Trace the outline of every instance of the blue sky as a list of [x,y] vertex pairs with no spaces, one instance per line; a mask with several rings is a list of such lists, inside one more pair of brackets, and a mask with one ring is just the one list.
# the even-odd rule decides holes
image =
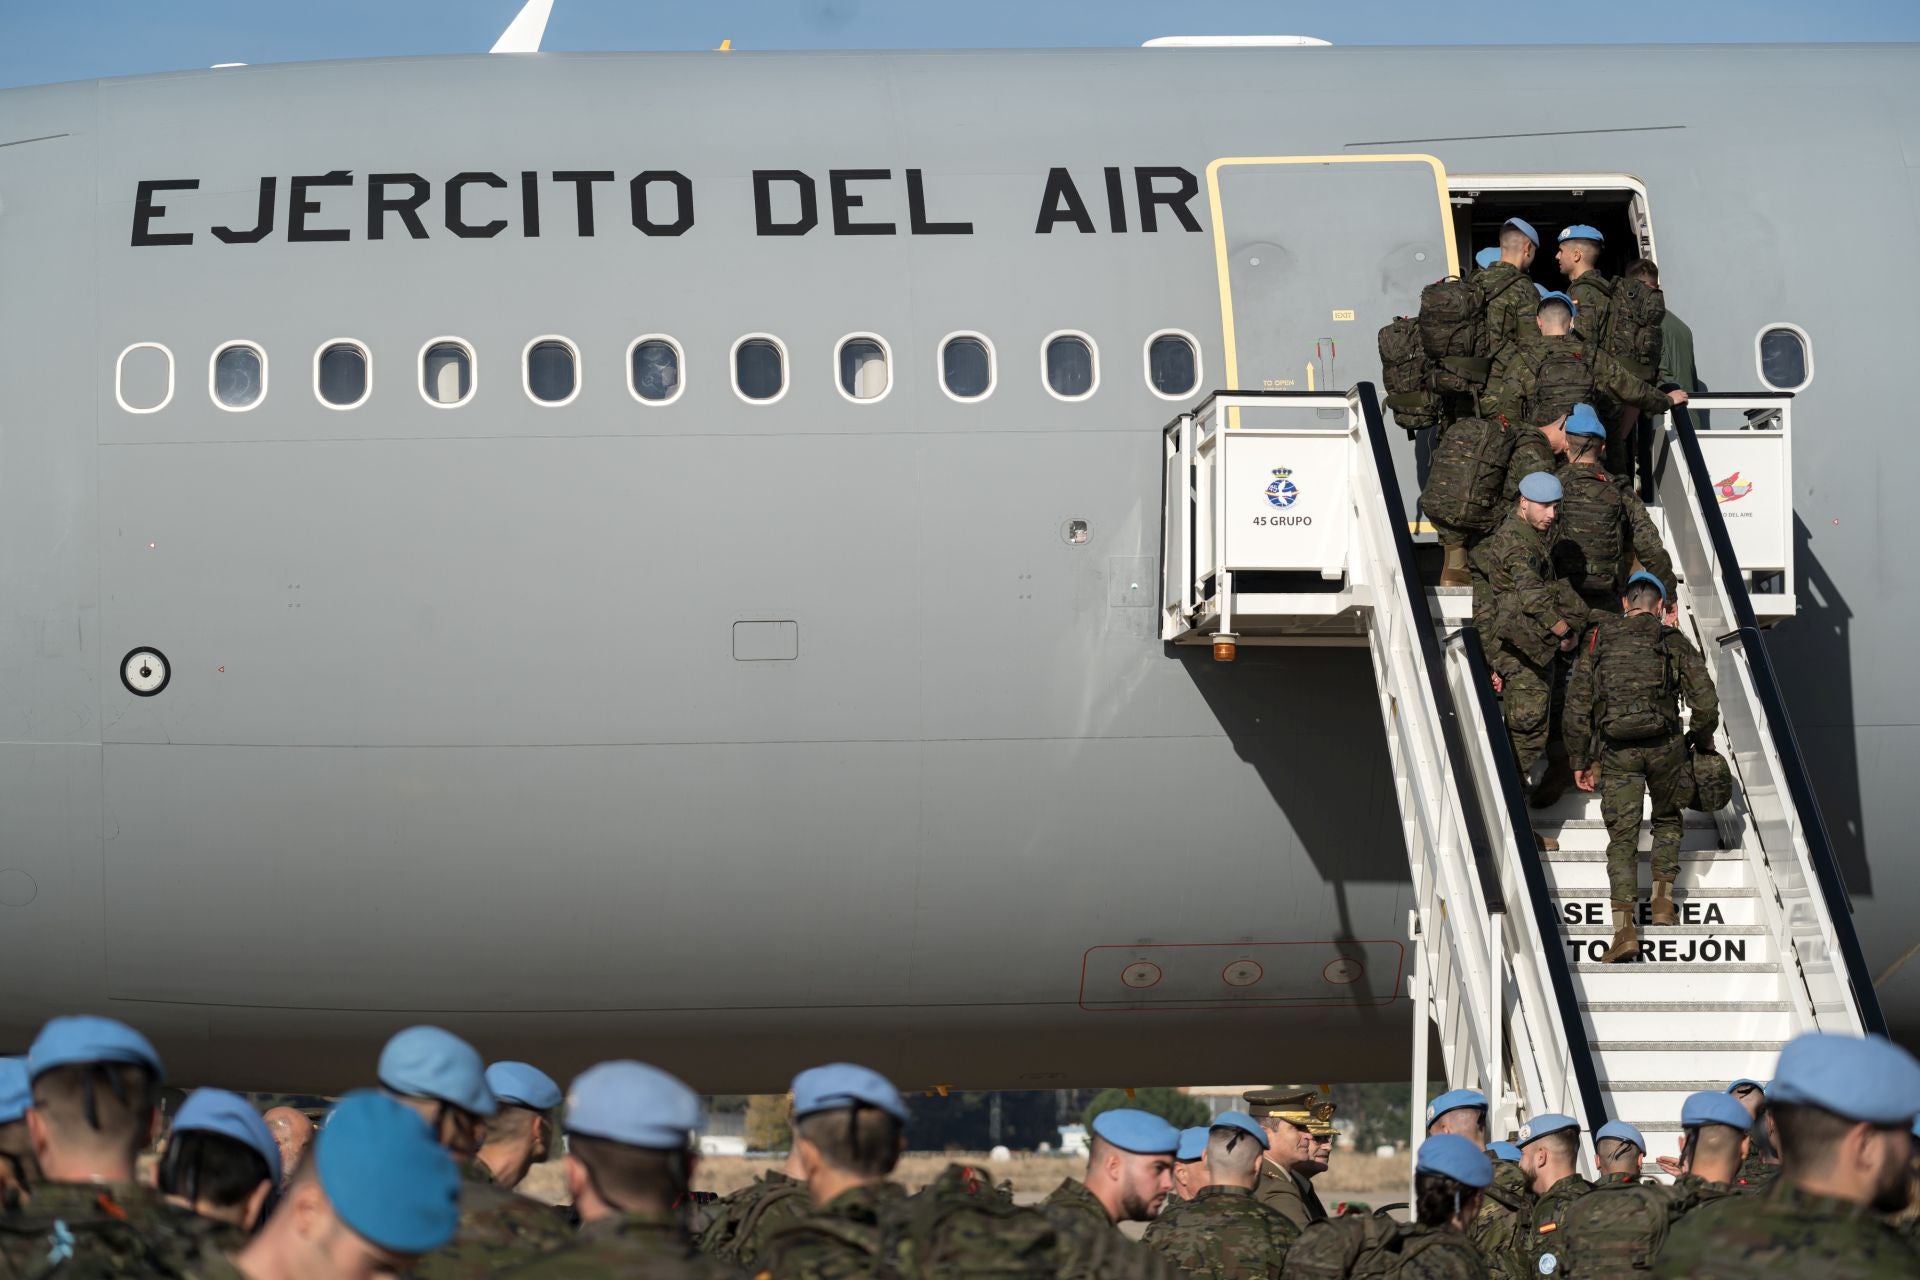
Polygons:
[[[1920,3],[1910,0],[1606,0],[1590,6],[1513,4],[1510,0],[1320,0],[945,0],[557,0],[545,48],[568,50],[710,49],[729,37],[741,49],[1097,46],[1137,44],[1155,34],[1280,33],[1315,35],[1341,44],[1544,43],[1584,39],[1654,43],[1920,40]],[[205,67],[221,61],[267,62],[485,51],[519,8],[520,0],[0,0],[0,86]],[[1556,31],[1553,18],[1569,11],[1583,11],[1572,31]]]

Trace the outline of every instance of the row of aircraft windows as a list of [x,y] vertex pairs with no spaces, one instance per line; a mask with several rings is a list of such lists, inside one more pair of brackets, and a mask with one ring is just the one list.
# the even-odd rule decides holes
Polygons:
[[[344,338],[322,343],[313,356],[313,391],[322,406],[350,411],[366,403],[372,392],[373,353],[365,343]],[[261,405],[268,392],[268,356],[261,344],[240,339],[219,345],[209,360],[208,387],[213,404],[224,410],[241,413]],[[574,341],[556,334],[532,339],[521,352],[522,389],[536,404],[556,408],[570,403],[580,394],[581,350]],[[478,358],[473,344],[450,335],[427,341],[418,352],[419,394],[434,407],[457,408],[471,401],[476,391]],[[672,336],[651,333],[635,339],[627,349],[627,386],[641,404],[664,407],[678,399],[685,387],[686,349]],[[1076,329],[1050,333],[1041,346],[1041,385],[1058,400],[1079,401],[1090,398],[1100,385],[1100,358],[1094,338]],[[965,331],[948,335],[937,347],[939,385],[949,397],[964,404],[984,400],[996,390],[998,370],[994,345],[984,334]],[[730,352],[733,391],[746,403],[769,404],[782,399],[790,385],[788,347],[775,335],[758,333],[738,338]],[[841,395],[857,404],[885,399],[893,387],[893,355],[887,340],[875,334],[855,333],[842,338],[834,349],[834,377]],[[122,352],[116,366],[116,399],[130,413],[156,413],[171,401],[174,391],[173,355],[159,343],[136,343]],[[1189,398],[1201,384],[1201,358],[1197,341],[1185,331],[1160,330],[1143,343],[1144,376],[1149,390],[1168,401]]]

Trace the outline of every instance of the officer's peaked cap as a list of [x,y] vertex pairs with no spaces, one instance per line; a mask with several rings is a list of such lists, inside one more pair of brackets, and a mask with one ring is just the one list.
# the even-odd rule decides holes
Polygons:
[[80,1064],[129,1064],[145,1066],[159,1080],[165,1079],[161,1059],[146,1038],[132,1027],[113,1019],[89,1015],[55,1017],[47,1022],[31,1045],[27,1057],[29,1076],[35,1078],[56,1067]]
[[423,1025],[405,1029],[390,1038],[380,1056],[377,1073],[380,1083],[397,1094],[439,1100],[483,1118],[496,1114],[497,1102],[486,1082],[483,1059],[471,1045],[452,1033],[438,1027]]
[[440,1248],[452,1240],[459,1222],[460,1175],[453,1159],[420,1117],[401,1103],[374,1090],[356,1090],[339,1099],[314,1141],[314,1161],[320,1184],[339,1219],[354,1232],[380,1248],[407,1255],[421,1255]]

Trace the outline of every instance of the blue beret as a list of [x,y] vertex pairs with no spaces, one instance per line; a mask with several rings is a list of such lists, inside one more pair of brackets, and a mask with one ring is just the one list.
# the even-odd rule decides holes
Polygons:
[[1644,1156],[1648,1150],[1646,1142],[1640,1131],[1634,1126],[1623,1121],[1613,1120],[1602,1126],[1595,1134],[1595,1140],[1608,1139],[1617,1139],[1631,1143]]
[[1543,1113],[1533,1117],[1521,1127],[1517,1136],[1517,1145],[1522,1148],[1540,1138],[1571,1129],[1578,1133],[1579,1123],[1571,1117],[1560,1113]]
[[1646,583],[1656,588],[1664,601],[1666,593],[1664,586],[1657,577],[1644,570],[1636,570],[1628,579],[1627,586],[1630,590],[1637,583]]
[[1563,228],[1558,236],[1558,242],[1565,242],[1571,240],[1585,240],[1604,244],[1604,235],[1595,227],[1585,224],[1576,224]]
[[146,1066],[159,1081],[165,1078],[160,1058],[145,1037],[131,1027],[114,1019],[87,1015],[55,1017],[47,1022],[31,1045],[27,1059],[29,1076],[35,1078],[53,1068],[76,1064],[99,1063],[136,1064]]
[[272,1185],[277,1187],[282,1177],[280,1150],[264,1121],[254,1107],[238,1094],[219,1088],[200,1088],[187,1097],[174,1118],[172,1128],[174,1132],[201,1131],[217,1134],[241,1143],[260,1155],[267,1165]]
[[1543,304],[1550,302],[1557,302],[1567,307],[1576,319],[1578,315],[1578,304],[1568,295],[1562,291],[1542,289],[1540,293],[1539,302]]
[[[1441,1116],[1452,1110],[1467,1108],[1488,1109],[1489,1103],[1485,1095],[1479,1091],[1468,1089],[1455,1089],[1437,1096],[1429,1105],[1426,1111],[1426,1123],[1430,1126]],[[1525,492],[1524,480],[1521,488]],[[1546,499],[1534,499],[1541,502]]]
[[1210,1129],[1229,1128],[1239,1130],[1253,1137],[1264,1151],[1270,1148],[1270,1139],[1264,1127],[1248,1113],[1236,1110],[1226,1110],[1215,1116],[1210,1124]]
[[1852,1120],[1906,1128],[1920,1112],[1920,1063],[1906,1050],[1879,1036],[1858,1037],[1825,1033],[1805,1033],[1782,1049],[1768,1096],[1773,1103],[1814,1106]]
[[538,1111],[550,1110],[560,1102],[562,1095],[558,1085],[546,1074],[530,1064],[514,1061],[502,1061],[490,1065],[486,1070],[484,1079],[498,1103],[520,1106]]
[[1744,1105],[1725,1092],[1706,1091],[1690,1094],[1682,1105],[1681,1122],[1683,1128],[1692,1128],[1708,1124],[1722,1125],[1745,1132],[1752,1126],[1752,1119]]
[[1731,1094],[1743,1086],[1751,1086],[1760,1089],[1763,1094],[1767,1091],[1767,1082],[1760,1081],[1749,1078],[1739,1078],[1730,1083],[1725,1092]]
[[1500,260],[1501,252],[1497,247],[1490,246],[1479,251],[1474,258],[1476,266],[1483,270],[1489,267],[1495,262]]
[[703,1110],[699,1097],[679,1079],[658,1068],[635,1061],[623,1060],[600,1063],[573,1079],[567,1095],[566,1129],[571,1133],[653,1150],[685,1149],[692,1134],[703,1125]]
[[1604,439],[1607,433],[1592,405],[1584,402],[1574,405],[1567,417],[1565,428],[1568,435],[1592,436]]
[[380,1055],[377,1074],[380,1083],[397,1094],[443,1101],[480,1117],[490,1117],[497,1112],[497,1103],[486,1082],[483,1060],[475,1049],[460,1038],[441,1028],[425,1025],[408,1028],[392,1036]]
[[1491,1157],[1499,1160],[1516,1163],[1521,1159],[1521,1153],[1519,1147],[1509,1141],[1496,1141],[1488,1144],[1486,1150]]
[[32,1104],[30,1079],[25,1057],[0,1057],[0,1125],[9,1124],[19,1121]]
[[1458,1134],[1442,1134],[1427,1138],[1417,1150],[1416,1172],[1442,1175],[1473,1188],[1486,1188],[1493,1180],[1492,1162],[1482,1149],[1470,1140]]
[[1531,501],[1544,504],[1560,502],[1563,496],[1563,488],[1557,476],[1547,471],[1536,471],[1524,476],[1519,485],[1519,493]]
[[1182,1162],[1197,1161],[1205,1155],[1210,1131],[1206,1126],[1186,1128],[1180,1131],[1176,1159]]
[[319,1182],[338,1217],[349,1229],[380,1248],[405,1255],[419,1255],[441,1248],[453,1238],[459,1222],[460,1175],[453,1159],[420,1117],[404,1105],[371,1089],[349,1092],[336,1103],[314,1141],[314,1160]]
[[908,1119],[908,1111],[895,1086],[885,1077],[872,1069],[849,1063],[836,1063],[809,1069],[796,1076],[792,1082],[793,1115],[797,1118],[819,1111],[845,1109],[861,1105],[878,1108],[904,1124]]
[[1521,231],[1537,248],[1540,243],[1539,235],[1533,226],[1523,218],[1513,217],[1506,220],[1502,227],[1513,227]]
[[1179,1132],[1163,1118],[1138,1109],[1117,1109],[1100,1113],[1091,1124],[1094,1133],[1113,1146],[1134,1154],[1171,1155],[1178,1150]]

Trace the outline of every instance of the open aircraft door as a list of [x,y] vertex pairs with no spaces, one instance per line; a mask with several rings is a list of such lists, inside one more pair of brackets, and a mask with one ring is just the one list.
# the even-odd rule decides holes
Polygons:
[[[1340,391],[1361,380],[1380,382],[1376,333],[1395,316],[1414,313],[1423,286],[1459,270],[1444,166],[1431,155],[1370,155],[1234,157],[1213,160],[1207,174],[1222,317],[1227,390]],[[1395,446],[1406,508],[1416,512],[1419,475],[1414,445],[1401,436]],[[1422,438],[1419,462],[1431,444]]]

